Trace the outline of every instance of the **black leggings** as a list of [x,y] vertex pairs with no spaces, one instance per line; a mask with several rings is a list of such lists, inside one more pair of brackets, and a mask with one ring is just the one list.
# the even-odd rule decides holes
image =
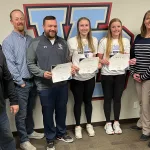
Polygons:
[[91,123],[92,109],[92,105],[91,100],[92,102],[92,97],[95,85],[95,77],[92,77],[94,78],[85,81],[71,80],[71,90],[73,94],[75,103],[74,106],[74,114],[76,122],[76,126],[79,126],[80,125],[81,109],[82,102],[84,102],[85,106],[85,112],[87,120],[88,125],[89,124]]
[[112,99],[113,101],[114,117],[115,120],[118,121],[119,121],[120,112],[121,108],[121,99],[122,95],[125,85],[125,74],[121,75],[102,75],[101,80],[104,96],[104,111],[106,119],[106,122],[110,122],[111,105]]

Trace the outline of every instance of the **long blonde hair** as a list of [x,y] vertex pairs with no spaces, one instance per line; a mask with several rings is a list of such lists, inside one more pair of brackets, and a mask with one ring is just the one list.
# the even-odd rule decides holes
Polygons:
[[[115,18],[111,20],[108,27],[108,32],[106,36],[107,40],[106,49],[106,58],[110,59],[109,58],[111,52],[112,46],[112,39],[113,41],[112,37],[111,28],[112,23],[117,22],[119,22],[121,25],[122,28],[122,22],[119,20],[121,19]],[[122,38],[122,29],[121,32],[119,36],[118,41],[119,45],[120,53],[124,53],[124,48]]]
[[147,30],[144,22],[146,18],[147,14],[148,15],[150,16],[150,10],[148,10],[145,14],[143,18],[143,20],[140,30],[141,28],[141,36],[144,37],[146,36]]
[[93,42],[92,34],[91,29],[91,23],[89,19],[85,17],[81,17],[77,22],[77,37],[78,49],[82,51],[80,52],[83,52],[83,46],[80,33],[79,30],[79,24],[81,20],[87,20],[89,22],[89,26],[90,28],[89,32],[87,36],[88,44],[88,46],[92,53],[96,52],[95,51],[95,48]]

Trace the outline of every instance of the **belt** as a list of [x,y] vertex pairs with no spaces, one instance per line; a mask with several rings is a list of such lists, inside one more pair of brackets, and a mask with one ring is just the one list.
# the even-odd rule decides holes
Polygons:
[[25,81],[28,82],[32,82],[33,80],[33,78],[21,78]]

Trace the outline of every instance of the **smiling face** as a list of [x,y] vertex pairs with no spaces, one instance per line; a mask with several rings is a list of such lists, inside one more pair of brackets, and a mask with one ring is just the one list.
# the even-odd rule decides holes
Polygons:
[[145,18],[144,23],[144,24],[146,28],[146,30],[150,30],[150,13],[148,13]]
[[45,22],[43,26],[44,32],[47,37],[51,39],[54,39],[56,36],[58,31],[57,26],[57,21],[55,20],[45,20]]
[[88,20],[84,19],[83,19],[79,21],[78,26],[78,32],[79,32],[81,37],[87,37],[88,34],[90,30],[90,24]]
[[119,38],[120,35],[122,30],[122,26],[120,22],[118,21],[113,22],[110,26],[110,29],[112,37],[115,38]]
[[11,20],[10,20],[12,25],[13,25],[15,31],[19,32],[23,32],[25,27],[25,23],[24,14],[20,11],[16,11],[12,12],[11,16]]

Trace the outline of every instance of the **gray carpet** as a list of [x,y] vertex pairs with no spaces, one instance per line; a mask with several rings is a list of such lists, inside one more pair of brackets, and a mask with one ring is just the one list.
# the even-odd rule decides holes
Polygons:
[[[89,137],[86,132],[84,128],[83,131],[83,139],[78,140],[76,139],[75,139],[73,131],[68,131],[68,133],[76,140],[72,143],[65,143],[61,141],[56,141],[56,150],[150,150],[150,148],[147,146],[149,141],[144,142],[139,140],[140,134],[141,136],[141,131],[136,131],[130,130],[130,126],[134,124],[124,124],[120,126],[123,128],[123,133],[120,135],[107,135],[104,130],[102,126],[100,126],[94,127],[96,133],[95,137]],[[41,140],[31,140],[31,142],[36,148],[37,146],[37,150],[45,150],[46,143],[45,138]],[[16,138],[16,141],[18,141],[18,138]],[[18,144],[16,145],[19,147]],[[17,149],[20,150],[19,148]]]

